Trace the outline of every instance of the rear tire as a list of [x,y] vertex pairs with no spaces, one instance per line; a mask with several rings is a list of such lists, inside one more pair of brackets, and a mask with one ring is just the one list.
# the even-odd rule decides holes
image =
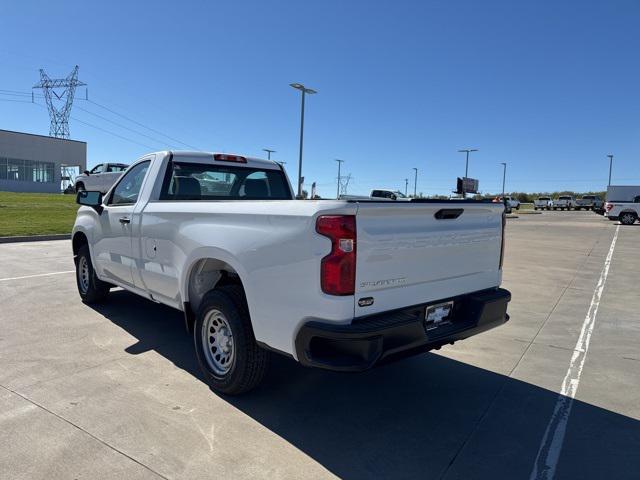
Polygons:
[[262,380],[267,370],[269,361],[269,352],[259,347],[255,339],[247,306],[242,290],[239,286],[229,285],[208,292],[203,299],[197,314],[194,330],[194,343],[198,362],[208,384],[212,390],[229,395],[237,395],[255,388]]
[[624,212],[619,215],[619,220],[621,224],[626,225],[633,225],[637,219],[637,215],[635,213],[631,212]]
[[105,300],[108,295],[110,288],[110,284],[102,281],[97,277],[91,261],[89,247],[85,244],[80,247],[75,258],[76,270],[76,278],[79,295],[84,303],[89,304],[98,303]]

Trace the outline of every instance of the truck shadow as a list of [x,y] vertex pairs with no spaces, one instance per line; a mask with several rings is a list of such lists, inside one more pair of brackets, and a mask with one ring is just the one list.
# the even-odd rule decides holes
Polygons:
[[[285,357],[274,354],[270,372],[261,387],[245,396],[223,398],[228,402],[312,458],[338,477],[350,479],[386,478],[529,478],[544,434],[558,399],[557,393],[516,379],[434,354],[427,354],[355,375],[308,369]],[[640,421],[575,399],[572,409],[555,478],[604,479],[638,478],[640,470]],[[181,313],[124,291],[113,291],[111,302],[94,308],[139,341],[125,350],[132,355],[154,350],[202,382],[190,339],[184,330]]]

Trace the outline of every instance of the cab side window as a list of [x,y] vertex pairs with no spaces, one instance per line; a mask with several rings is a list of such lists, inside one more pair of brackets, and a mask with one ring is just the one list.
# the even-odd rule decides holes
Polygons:
[[136,165],[125,174],[115,187],[110,199],[108,205],[126,205],[135,204],[138,198],[145,176],[150,164],[150,161],[145,161]]
[[98,174],[103,173],[103,164],[98,164],[89,172],[92,174]]

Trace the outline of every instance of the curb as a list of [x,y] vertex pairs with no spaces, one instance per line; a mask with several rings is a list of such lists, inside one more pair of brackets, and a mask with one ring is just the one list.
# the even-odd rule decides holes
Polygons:
[[49,235],[43,235],[21,236],[0,237],[0,244],[8,243],[29,242],[45,241],[58,240],[68,240],[71,238],[71,234],[53,234]]

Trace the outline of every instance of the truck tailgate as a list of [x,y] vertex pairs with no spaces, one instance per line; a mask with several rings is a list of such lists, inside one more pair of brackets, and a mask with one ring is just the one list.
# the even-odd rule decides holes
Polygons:
[[[498,286],[501,282],[500,257],[503,215],[503,204],[461,202],[415,203],[394,202],[375,203],[363,202],[359,204],[356,217],[357,231],[357,245],[355,313],[357,317],[424,303],[431,302]],[[367,306],[359,306],[370,302],[373,297],[373,303]]]

